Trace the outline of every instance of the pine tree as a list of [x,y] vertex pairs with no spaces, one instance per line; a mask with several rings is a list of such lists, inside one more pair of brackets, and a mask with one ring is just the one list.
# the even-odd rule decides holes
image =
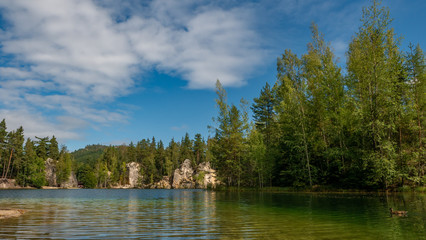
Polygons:
[[156,166],[158,173],[157,179],[161,179],[163,175],[167,175],[165,166],[166,164],[166,153],[165,151],[163,141],[162,143],[161,139],[157,145],[157,150],[155,158]]
[[195,162],[194,161],[195,165],[198,165],[200,163],[205,161],[205,150],[206,146],[204,140],[201,135],[202,134],[197,133],[194,138],[193,145],[193,154]]
[[125,162],[135,162],[137,161],[136,154],[136,148],[133,142],[131,142],[128,147],[127,154],[127,161]]
[[181,157],[180,156],[179,148],[179,144],[175,142],[174,138],[172,138],[166,151],[167,151],[167,156],[172,165],[171,168],[171,169],[175,169],[179,167]]
[[253,112],[253,118],[255,122],[257,128],[265,137],[265,141],[266,145],[270,145],[272,136],[274,129],[274,119],[276,114],[274,110],[275,102],[274,96],[268,81],[262,89],[258,98],[253,99],[254,103],[252,104],[251,109]]
[[190,138],[188,133],[186,133],[184,138],[182,138],[182,139],[180,147],[180,153],[182,160],[181,158],[182,163],[185,159],[190,159],[192,162],[192,164],[195,164],[195,161],[192,150],[193,148],[193,144]]
[[213,147],[214,162],[217,167],[221,177],[225,179],[228,185],[236,185],[240,187],[243,167],[245,144],[245,140],[248,128],[246,107],[246,103],[243,99],[241,103],[243,111],[240,111],[235,105],[229,106],[226,101],[226,92],[218,79],[216,86],[216,92],[218,96],[216,102],[219,109],[219,115],[213,119],[217,126],[218,127],[209,127],[215,130],[215,139]]
[[36,146],[36,150],[37,156],[41,158],[42,159],[46,160],[48,155],[48,147],[47,143],[48,141],[48,137],[41,138],[36,136],[35,138],[39,140],[35,142]]
[[48,157],[53,158],[51,159],[57,160],[59,157],[59,150],[58,143],[55,137],[56,136],[52,136],[52,137],[49,142],[51,142],[50,143],[48,147],[48,154],[47,152]]

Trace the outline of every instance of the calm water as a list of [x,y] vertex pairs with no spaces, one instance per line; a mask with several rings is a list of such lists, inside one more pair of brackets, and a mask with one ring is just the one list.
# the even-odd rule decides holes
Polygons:
[[[426,194],[389,195],[331,194],[316,194],[230,193],[195,190],[0,190],[0,208],[17,208],[29,210],[26,214],[18,218],[0,220],[0,239],[27,239],[32,238],[55,239],[97,239],[150,238],[231,239],[395,239],[426,239]],[[389,208],[409,210],[409,217],[390,217]]]

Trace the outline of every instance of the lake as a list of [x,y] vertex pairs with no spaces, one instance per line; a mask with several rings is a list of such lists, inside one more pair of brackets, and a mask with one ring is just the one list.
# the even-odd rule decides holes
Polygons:
[[[26,214],[18,218],[4,219],[0,220],[0,239],[25,239],[32,238],[55,239],[114,239],[133,238],[138,239],[169,238],[208,239],[374,239],[426,239],[426,194],[337,194],[299,193],[219,192],[199,190],[97,189],[77,189],[75,190],[0,190],[0,208],[16,208],[29,210]],[[400,210],[408,210],[408,217],[390,217],[389,207]]]

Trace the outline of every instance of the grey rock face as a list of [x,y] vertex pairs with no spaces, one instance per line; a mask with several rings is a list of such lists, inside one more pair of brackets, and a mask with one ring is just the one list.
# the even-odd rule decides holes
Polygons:
[[171,189],[170,178],[167,176],[163,176],[163,179],[156,183],[155,184],[155,188],[158,189]]
[[135,162],[131,162],[126,164],[128,175],[128,177],[130,188],[134,188],[139,186],[141,177],[140,174],[140,164]]
[[74,172],[71,172],[69,177],[68,177],[67,181],[61,183],[60,186],[60,187],[65,188],[74,188],[78,187],[78,182],[76,176]]
[[56,163],[54,159],[48,158],[45,162],[45,174],[47,182],[48,182],[48,186],[52,187],[56,187],[57,186],[56,175]]
[[0,189],[6,189],[19,187],[16,183],[15,179],[0,179]]
[[180,168],[179,168],[174,171],[172,187],[176,189],[190,188],[194,188],[195,184],[193,180],[193,175],[194,171],[192,168],[190,159],[186,159],[183,163]]
[[209,162],[200,163],[197,167],[196,171],[194,171],[191,165],[191,161],[187,158],[183,163],[180,168],[179,168],[174,171],[172,187],[176,189],[195,188],[202,188],[204,189],[208,187],[216,187],[219,183],[217,179],[216,170],[212,169]]
[[196,187],[199,188],[205,188],[210,187],[214,188],[220,183],[217,179],[216,170],[212,169],[210,165],[210,162],[203,162],[198,165],[196,174],[194,177],[196,180]]

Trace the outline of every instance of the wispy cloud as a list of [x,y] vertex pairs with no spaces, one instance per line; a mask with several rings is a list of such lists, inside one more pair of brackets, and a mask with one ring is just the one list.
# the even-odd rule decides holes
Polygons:
[[[104,124],[111,122],[126,122],[127,111],[115,111],[107,105],[113,104],[116,98],[130,93],[136,84],[134,76],[152,69],[179,76],[188,81],[188,88],[213,88],[216,79],[220,78],[225,86],[242,86],[247,72],[242,69],[254,67],[260,60],[255,43],[256,35],[241,17],[243,9],[225,9],[194,1],[169,2],[153,1],[144,6],[137,1],[131,3],[137,5],[123,5],[134,9],[130,12],[122,8],[118,11],[113,9],[117,1],[104,2],[76,0],[68,1],[44,0],[39,1],[8,0],[0,2],[1,13],[6,23],[0,38],[2,54],[11,57],[0,68],[0,83],[1,117],[7,117],[12,126],[22,124],[27,129],[26,135],[32,136],[54,132],[62,140],[80,138],[72,130],[82,126]],[[71,126],[73,122],[82,124],[75,124],[76,128],[64,128],[65,125]],[[31,124],[33,120],[44,124]],[[135,8],[142,10],[136,13]]]
[[173,126],[172,125],[171,130],[176,131],[183,131],[188,129],[188,126],[185,124],[184,124],[180,126]]
[[[359,5],[360,1],[353,4],[331,1],[305,0],[224,1],[197,1],[193,0],[171,1],[154,0],[142,3],[136,0],[123,1],[107,0],[41,0],[37,1],[15,0],[2,0],[0,4],[1,23],[0,30],[0,55],[5,56],[0,63],[0,118],[6,117],[11,126],[24,125],[28,137],[37,134],[55,135],[63,140],[80,138],[79,129],[92,128],[115,122],[126,123],[131,108],[117,108],[116,99],[134,92],[143,84],[143,73],[155,70],[187,81],[187,87],[193,89],[214,88],[215,80],[219,78],[224,86],[243,86],[250,75],[268,59],[275,59],[279,54],[275,50],[293,47],[281,45],[294,37],[291,33],[303,23],[316,21],[322,29],[331,33],[331,42],[340,57],[348,37],[341,35],[342,29],[353,27],[354,14],[353,8]],[[176,131],[186,129],[182,126],[171,128]],[[33,125],[34,121],[43,123]],[[262,30],[265,25],[269,30]],[[297,38],[292,41],[302,42]],[[294,23],[294,27],[287,27]]]
[[[18,128],[20,126],[24,126],[24,133],[26,137],[34,138],[36,136],[42,137],[55,135],[59,139],[65,140],[66,139],[80,139],[83,137],[74,130],[81,129],[87,126],[87,124],[84,120],[73,118],[69,116],[60,116],[54,121],[50,120],[41,114],[32,113],[24,109],[20,110],[6,110],[0,109],[0,115],[8,120],[6,123],[9,130],[13,130]],[[52,129],[56,130],[52,133]]]

